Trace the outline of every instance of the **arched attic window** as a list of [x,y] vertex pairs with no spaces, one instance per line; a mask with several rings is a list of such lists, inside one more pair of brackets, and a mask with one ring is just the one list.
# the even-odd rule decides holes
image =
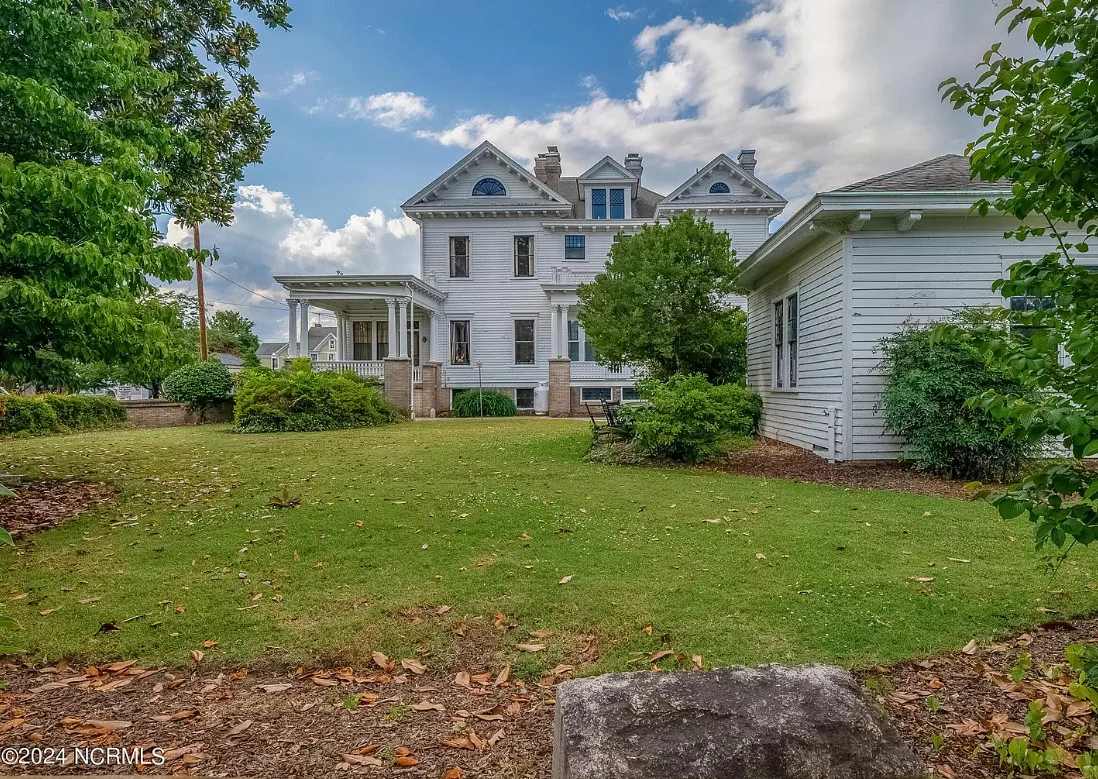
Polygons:
[[494,178],[485,178],[478,181],[475,185],[472,191],[472,196],[506,196],[506,190],[503,184],[498,180]]
[[730,188],[728,184],[723,182],[715,182],[709,189],[709,194],[730,194]]

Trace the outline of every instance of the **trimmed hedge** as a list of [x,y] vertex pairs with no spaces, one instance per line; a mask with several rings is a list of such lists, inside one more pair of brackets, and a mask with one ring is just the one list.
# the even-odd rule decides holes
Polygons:
[[111,397],[45,394],[32,396],[0,396],[0,434],[35,436],[68,431],[99,429],[121,426],[126,420],[125,410],[118,401]]
[[115,398],[107,396],[55,395],[42,395],[44,401],[53,409],[58,422],[62,427],[74,430],[83,430],[107,428],[121,426],[126,422],[126,413],[124,408]]
[[638,451],[654,456],[689,462],[700,462],[717,456],[724,451],[726,439],[735,436],[746,436],[757,432],[763,402],[759,395],[739,384],[711,385],[702,374],[688,376],[674,375],[664,382],[653,379],[644,380],[637,385],[638,393],[649,405],[623,409],[632,425],[632,445]]
[[452,407],[452,412],[455,417],[506,417],[515,416],[517,412],[516,404],[511,397],[498,391],[490,390],[467,390],[455,396]]
[[374,426],[397,421],[404,415],[383,396],[376,380],[360,377],[352,372],[315,371],[310,360],[292,360],[288,370],[274,370],[266,368],[248,368],[241,373],[236,393],[235,420],[237,431],[245,433],[298,432]]

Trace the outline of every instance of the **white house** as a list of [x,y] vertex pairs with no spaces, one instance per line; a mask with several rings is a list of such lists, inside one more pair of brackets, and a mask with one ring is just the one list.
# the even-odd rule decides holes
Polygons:
[[1002,193],[1008,186],[971,180],[968,158],[948,155],[815,196],[743,262],[740,277],[748,288],[748,382],[764,399],[761,434],[810,450],[833,460],[896,459],[902,443],[885,434],[877,407],[884,379],[877,371],[879,341],[909,320],[928,321],[946,318],[956,309],[975,306],[1028,305],[1024,300],[1005,301],[991,287],[1016,261],[1040,257],[1052,247],[1036,238],[1021,243],[1003,236],[1015,223],[1000,215],[978,216],[971,211],[975,201]]
[[785,208],[786,200],[756,176],[754,151],[742,150],[735,161],[720,154],[666,196],[642,186],[642,157],[629,153],[622,163],[606,156],[578,177],[564,177],[557,147],[538,155],[531,172],[486,141],[414,195],[402,207],[421,227],[420,269],[413,275],[375,275],[275,276],[290,295],[289,357],[300,353],[311,308],[320,308],[336,314],[336,361],[318,361],[318,367],[355,370],[363,375],[384,375],[387,395],[422,414],[449,409],[453,391],[480,386],[511,392],[520,408],[531,408],[537,383],[550,384],[550,414],[563,415],[579,411],[581,402],[628,395],[635,381],[632,369],[600,366],[577,320],[577,287],[602,271],[615,235],[635,232],[645,223],[690,209],[728,233],[739,256],[746,256],[767,239],[771,220]]
[[[337,328],[329,326],[314,325],[308,328],[308,357],[315,363],[320,362],[325,363],[340,359],[336,343]],[[257,355],[261,366],[276,369],[283,365],[288,358],[289,342],[264,342],[257,348]]]

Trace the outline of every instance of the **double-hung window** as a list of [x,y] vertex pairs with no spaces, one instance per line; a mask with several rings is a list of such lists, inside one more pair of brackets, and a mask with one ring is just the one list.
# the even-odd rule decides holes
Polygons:
[[625,219],[625,190],[619,188],[609,189],[610,219]]
[[531,277],[535,275],[534,270],[534,239],[532,235],[514,236],[514,277]]
[[470,329],[470,320],[451,320],[450,325],[450,361],[452,365],[470,365],[471,344]]
[[535,361],[535,319],[515,319],[514,324],[514,360],[516,365],[533,365]]
[[354,321],[352,325],[353,337],[353,359],[366,361],[373,360],[372,345],[372,335],[371,331],[373,322],[369,321]]
[[569,320],[568,325],[568,355],[570,360],[574,361],[597,362],[598,356],[593,342],[577,320]]
[[564,235],[564,247],[565,251],[564,256],[566,260],[586,260],[585,235]]
[[596,220],[607,219],[607,190],[602,188],[591,189],[591,218]]
[[798,384],[798,360],[799,310],[798,293],[795,292],[773,302],[773,355],[772,362],[773,380],[772,385],[776,388],[796,388]]
[[470,274],[469,250],[470,240],[468,236],[450,236],[449,241],[449,253],[450,257],[449,268],[451,278],[467,278]]

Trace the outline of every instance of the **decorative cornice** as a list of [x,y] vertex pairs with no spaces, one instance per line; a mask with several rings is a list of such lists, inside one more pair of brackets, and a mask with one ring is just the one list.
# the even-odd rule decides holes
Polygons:
[[896,218],[896,229],[900,232],[909,232],[922,218],[922,211],[916,210],[911,210],[904,215]]

